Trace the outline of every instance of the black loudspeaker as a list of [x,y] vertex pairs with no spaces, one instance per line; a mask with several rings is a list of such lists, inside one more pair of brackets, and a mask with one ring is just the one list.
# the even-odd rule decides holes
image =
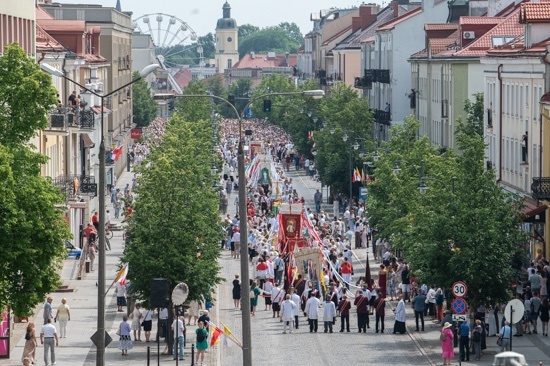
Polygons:
[[168,303],[168,287],[167,280],[162,278],[156,278],[151,280],[150,289],[150,308],[163,308],[167,307]]

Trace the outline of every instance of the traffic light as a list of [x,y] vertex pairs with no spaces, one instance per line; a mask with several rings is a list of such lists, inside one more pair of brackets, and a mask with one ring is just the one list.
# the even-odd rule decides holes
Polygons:
[[264,104],[263,108],[264,112],[271,112],[271,100],[267,99],[266,98],[263,102]]
[[235,95],[233,94],[229,94],[227,100],[228,98],[228,102],[234,106],[235,106]]

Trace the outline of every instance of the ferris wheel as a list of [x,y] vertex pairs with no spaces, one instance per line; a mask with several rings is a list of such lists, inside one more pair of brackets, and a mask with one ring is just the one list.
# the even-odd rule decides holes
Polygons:
[[169,61],[171,57],[183,53],[195,46],[200,59],[202,60],[202,46],[199,44],[192,45],[189,43],[198,41],[198,37],[194,30],[183,20],[172,15],[160,13],[154,14],[147,14],[137,18],[133,22],[134,31],[150,35],[155,46],[155,52],[161,63],[165,63],[170,67],[175,65]]

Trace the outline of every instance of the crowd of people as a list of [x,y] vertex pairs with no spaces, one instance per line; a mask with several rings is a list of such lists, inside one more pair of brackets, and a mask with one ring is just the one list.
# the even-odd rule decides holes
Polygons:
[[[385,332],[384,316],[390,307],[395,313],[394,334],[406,333],[405,301],[413,304],[415,331],[425,332],[425,318],[442,327],[441,341],[443,364],[450,364],[454,356],[454,348],[459,347],[461,361],[470,360],[470,350],[478,361],[487,347],[486,338],[492,336],[502,338],[502,350],[509,350],[510,327],[503,315],[504,311],[502,305],[482,306],[470,310],[475,316],[473,323],[453,321],[446,299],[445,289],[419,283],[405,259],[392,249],[390,241],[377,235],[369,225],[366,209],[362,203],[341,195],[334,195],[332,215],[322,210],[322,194],[318,191],[311,197],[315,207],[304,209],[309,223],[302,234],[323,252],[322,278],[312,278],[311,273],[296,275],[296,271],[287,271],[288,267],[297,268],[296,262],[288,253],[278,252],[281,248],[277,235],[279,221],[272,203],[305,203],[304,198],[299,195],[288,173],[310,168],[314,163],[297,154],[288,135],[277,127],[258,120],[254,125],[246,126],[253,134],[247,137],[247,145],[257,140],[261,141],[261,148],[256,153],[262,155],[264,160],[271,161],[280,180],[280,192],[272,192],[278,184],[247,183],[247,213],[238,214],[238,197],[234,198],[237,215],[227,215],[227,205],[222,205],[223,219],[227,227],[227,236],[222,242],[222,248],[230,250],[234,258],[238,258],[240,239],[239,220],[246,215],[249,260],[252,264],[251,294],[242,294],[238,275],[233,281],[233,299],[235,307],[240,307],[240,301],[250,301],[251,315],[255,315],[262,298],[265,311],[273,311],[273,317],[283,324],[282,333],[290,333],[299,328],[301,313],[307,320],[310,332],[318,331],[318,322],[322,319],[323,331],[330,333],[340,317],[340,332],[350,332],[350,314],[355,306],[358,332],[366,332],[374,321],[374,333]],[[518,323],[516,335],[537,333],[537,319],[542,321],[542,335],[547,336],[549,307],[547,296],[548,263],[540,261],[530,267],[528,284],[523,284],[521,297],[526,309],[522,322]],[[220,154],[224,161],[223,182],[227,182],[221,195],[230,195],[236,188],[236,146],[238,133],[236,120],[221,121],[223,133]],[[362,276],[356,274],[359,263],[352,250],[371,247],[373,257],[379,268],[372,272],[376,280],[369,274]],[[247,155],[247,163],[252,159],[255,153]]]

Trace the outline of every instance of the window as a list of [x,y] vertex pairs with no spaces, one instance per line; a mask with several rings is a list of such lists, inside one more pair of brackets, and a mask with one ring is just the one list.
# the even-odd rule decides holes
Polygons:
[[494,47],[502,45],[511,41],[514,40],[515,37],[511,36],[493,36],[492,39],[492,47]]
[[231,69],[232,67],[232,61],[233,60],[229,59],[227,61],[227,69]]

